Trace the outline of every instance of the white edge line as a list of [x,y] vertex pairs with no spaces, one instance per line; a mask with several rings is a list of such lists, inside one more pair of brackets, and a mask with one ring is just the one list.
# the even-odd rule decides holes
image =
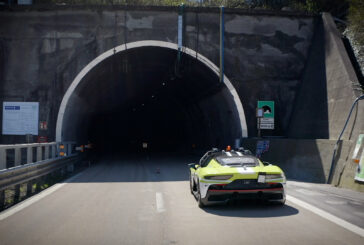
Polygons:
[[84,171],[83,171],[60,183],[54,185],[35,195],[6,210],[1,213],[0,214],[0,221],[1,221],[24,209],[56,191],[63,186],[68,183],[80,176],[80,175],[84,173]]
[[360,227],[350,223],[327,212],[320,209],[316,207],[298,199],[289,195],[286,195],[286,199],[289,201],[294,203],[318,215],[342,227],[363,237],[364,237],[364,229]]
[[156,192],[156,204],[157,212],[160,213],[164,212],[165,210],[163,197],[162,193],[158,192]]

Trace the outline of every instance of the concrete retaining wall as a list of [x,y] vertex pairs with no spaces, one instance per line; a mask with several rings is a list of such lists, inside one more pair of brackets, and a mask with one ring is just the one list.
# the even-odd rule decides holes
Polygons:
[[[330,141],[311,141],[311,147],[310,154],[317,156],[313,160],[315,167],[326,169],[324,172],[317,168],[317,174],[322,176],[317,179],[321,181],[327,178],[327,169],[330,167],[334,145],[342,130],[353,102],[357,97],[363,93],[348,55],[340,35],[330,14],[324,13],[321,20],[318,20],[307,64],[305,70],[301,87],[295,105],[294,111],[288,132],[288,136],[294,138],[320,138],[333,139]],[[358,135],[364,133],[364,101],[360,101],[354,109],[350,120],[342,138],[344,142],[338,152],[335,162],[334,174],[332,184],[339,186],[357,190],[364,191],[364,185],[354,181],[354,177],[357,164],[354,163],[351,158]],[[292,152],[291,159],[298,160],[296,152]],[[308,176],[300,176],[304,179]],[[306,161],[302,159],[301,164]],[[321,142],[330,142],[324,144]],[[293,169],[288,168],[290,172]],[[326,152],[330,152],[327,156]],[[291,176],[295,176],[293,172]]]
[[[279,166],[285,171],[287,178],[292,179],[311,182],[325,183],[327,179],[330,167],[332,152],[335,142],[328,140],[306,140],[284,139],[269,139],[269,150],[262,155],[261,160],[270,162]],[[257,139],[248,139],[243,141],[243,145],[254,152],[256,151],[256,147]]]
[[[226,30],[225,52],[226,74],[237,89],[245,110],[250,137],[256,134],[255,108],[257,100],[274,100],[276,104],[276,130],[268,133],[302,139],[272,139],[270,151],[263,155],[263,159],[277,163],[286,171],[288,177],[306,181],[323,182],[327,179],[334,144],[343,126],[352,103],[361,92],[358,88],[358,82],[340,36],[330,15],[324,13],[321,18],[300,15],[255,13],[227,11],[225,20]],[[101,7],[90,9],[86,8],[70,9],[66,8],[41,11],[34,9],[27,11],[1,11],[0,16],[0,62],[0,99],[6,101],[40,101],[40,121],[47,121],[49,129],[40,133],[48,136],[50,140],[54,139],[55,123],[60,102],[69,85],[81,69],[101,53],[123,43],[151,39],[177,43],[177,9],[170,8],[164,9],[127,9],[117,8],[113,10]],[[186,11],[185,45],[202,54],[218,65],[219,61],[219,13],[215,11]],[[353,182],[353,171],[355,167],[350,160],[353,145],[359,133],[364,133],[364,100],[355,108],[352,118],[344,135],[335,170],[334,184],[362,190],[364,186]],[[23,142],[23,138],[1,136],[0,142],[14,143]],[[255,140],[246,140],[245,144],[253,148]],[[328,140],[311,140],[323,137]]]
[[[77,74],[92,60],[102,53],[120,44],[144,40],[157,40],[177,43],[177,30],[178,8],[130,8],[117,7],[109,8],[100,6],[91,8],[54,7],[48,10],[32,8],[24,10],[0,11],[0,18],[0,62],[0,99],[7,101],[40,101],[40,121],[48,121],[48,131],[42,131],[51,141],[54,137],[56,116],[64,93]],[[226,10],[225,21],[225,73],[237,90],[243,104],[247,120],[249,135],[253,137],[256,133],[255,111],[257,100],[274,100],[276,104],[276,130],[269,133],[275,135],[283,135],[287,129],[302,72],[304,68],[313,32],[314,17],[284,12],[272,13],[232,10]],[[219,9],[186,9],[185,18],[184,45],[202,54],[219,66]],[[23,138],[2,136],[0,142],[16,143],[24,141]]]
[[[294,139],[261,139],[269,141],[269,150],[262,155],[261,160],[280,166],[285,173],[288,179],[303,181],[307,182],[326,183],[330,170],[333,152],[336,141],[332,140],[314,140],[304,139],[300,140]],[[364,192],[364,185],[358,183],[354,181],[356,164],[350,159],[354,145],[352,141],[342,141],[339,145],[335,161],[337,163],[332,184],[338,186],[352,189]],[[258,139],[245,139],[243,142],[243,146],[255,153]]]
[[[341,38],[341,35],[337,29],[333,20],[330,14],[324,13],[322,16],[322,20],[318,20],[307,65],[306,66],[300,91],[296,101],[294,111],[288,132],[288,137],[299,138],[318,138],[337,139],[345,123],[347,116],[354,101],[362,92],[359,82]],[[364,114],[364,101],[361,101],[355,109],[347,128],[342,139],[349,140],[356,140],[357,135],[364,132]]]

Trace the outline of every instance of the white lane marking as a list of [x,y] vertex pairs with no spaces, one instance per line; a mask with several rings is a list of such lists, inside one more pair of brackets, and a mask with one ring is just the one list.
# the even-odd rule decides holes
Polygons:
[[237,156],[242,156],[244,155],[240,152],[235,152],[239,155]]
[[165,210],[163,196],[163,194],[159,192],[156,192],[156,204],[157,212],[160,213],[164,212]]
[[303,201],[300,200],[289,195],[286,195],[286,199],[289,201],[294,203],[318,215],[342,227],[363,237],[364,237],[364,229],[360,227],[350,223],[327,212],[320,209]]
[[296,189],[296,191],[302,193],[306,195],[313,196],[324,196],[327,194],[320,193],[318,192],[305,189]]
[[225,152],[227,156],[231,156],[233,155],[229,152]]
[[1,221],[16,213],[33,204],[47,196],[56,191],[65,185],[78,177],[82,174],[84,173],[84,171],[82,172],[77,174],[61,183],[56,184],[33,196],[6,210],[1,213],[0,214],[0,221]]
[[347,201],[341,201],[329,200],[325,200],[325,203],[333,205],[342,205],[347,204]]

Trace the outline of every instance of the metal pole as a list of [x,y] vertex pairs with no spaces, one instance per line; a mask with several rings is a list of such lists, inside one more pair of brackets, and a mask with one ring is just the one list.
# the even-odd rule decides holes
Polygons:
[[14,165],[17,166],[21,165],[21,148],[15,148],[14,151],[15,154],[14,159]]
[[221,6],[220,9],[220,82],[224,82],[224,6]]
[[37,162],[43,160],[42,157],[42,147],[41,146],[37,146],[36,155],[36,160]]
[[7,164],[6,149],[4,148],[0,148],[0,170],[5,169],[7,168]]
[[33,148],[30,146],[28,146],[27,149],[27,162],[25,163],[32,163],[33,159]]
[[335,162],[335,157],[338,146],[339,143],[344,132],[346,128],[350,118],[353,110],[355,106],[358,102],[359,100],[363,100],[364,99],[364,95],[360,95],[362,96],[357,97],[355,101],[353,103],[349,113],[346,121],[343,128],[335,145],[333,154],[331,164],[330,170],[327,182],[329,184],[332,180]]
[[183,20],[184,10],[184,6],[183,2],[180,6],[179,10],[178,21],[178,62],[180,62],[181,58],[181,54],[183,43]]

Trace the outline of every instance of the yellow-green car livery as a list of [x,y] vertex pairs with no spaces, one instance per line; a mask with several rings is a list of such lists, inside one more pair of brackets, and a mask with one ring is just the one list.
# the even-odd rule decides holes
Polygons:
[[203,156],[198,164],[193,163],[189,164],[190,170],[190,184],[191,192],[196,198],[200,207],[210,204],[224,203],[232,199],[261,199],[283,204],[285,203],[285,185],[286,179],[284,173],[278,166],[270,165],[265,165],[248,151],[243,149],[226,151],[214,148]]

